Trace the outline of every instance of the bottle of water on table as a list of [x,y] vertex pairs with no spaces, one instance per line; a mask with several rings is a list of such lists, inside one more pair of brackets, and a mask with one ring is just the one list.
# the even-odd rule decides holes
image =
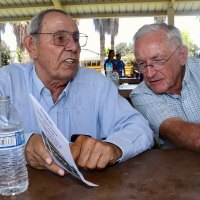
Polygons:
[[113,66],[111,62],[107,62],[106,65],[106,75],[108,78],[112,78]]
[[118,72],[113,72],[112,75],[112,80],[118,88],[119,85],[119,76]]
[[23,192],[27,189],[28,185],[28,174],[25,160],[24,155],[24,144],[25,146],[24,134],[21,121],[17,112],[13,106],[10,102],[10,97],[6,96],[0,96],[0,195],[13,195],[18,194]]

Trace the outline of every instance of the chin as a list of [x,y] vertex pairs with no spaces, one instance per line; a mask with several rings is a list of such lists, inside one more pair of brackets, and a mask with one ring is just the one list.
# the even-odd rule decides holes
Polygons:
[[74,68],[72,69],[64,70],[62,74],[62,76],[66,77],[71,79],[72,78],[76,75],[78,70]]
[[149,87],[153,92],[157,94],[164,93],[165,90],[162,90],[164,89],[158,86],[149,86]]
[[148,85],[151,90],[155,93],[157,94],[164,93],[166,92],[166,88],[163,87],[163,83],[159,82],[160,83],[148,84]]
[[153,92],[157,94],[161,94],[166,93],[166,90],[165,90],[161,88],[155,88],[151,90],[153,91]]

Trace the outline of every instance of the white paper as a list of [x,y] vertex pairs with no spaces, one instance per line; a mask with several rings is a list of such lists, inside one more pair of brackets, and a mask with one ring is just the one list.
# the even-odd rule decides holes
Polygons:
[[30,96],[32,101],[36,116],[43,138],[44,143],[47,149],[51,155],[53,159],[59,166],[67,171],[75,177],[81,180],[85,183],[90,186],[99,186],[84,179],[83,175],[81,173],[78,169],[72,157],[69,145],[69,143],[59,130],[57,127],[43,108],[31,93]]

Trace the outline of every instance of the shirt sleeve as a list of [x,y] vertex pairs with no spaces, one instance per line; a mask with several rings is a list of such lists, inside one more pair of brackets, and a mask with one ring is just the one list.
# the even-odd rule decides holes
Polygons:
[[153,133],[149,126],[148,122],[142,115],[142,114],[135,110],[128,101],[119,95],[117,87],[110,80],[109,83],[104,86],[104,90],[102,91],[101,96],[100,102],[101,102],[99,110],[100,110],[100,116],[99,116],[101,124],[101,135],[104,135],[106,141],[114,144],[118,146],[122,150],[123,154],[119,161],[121,162],[126,160],[152,147],[153,143]]

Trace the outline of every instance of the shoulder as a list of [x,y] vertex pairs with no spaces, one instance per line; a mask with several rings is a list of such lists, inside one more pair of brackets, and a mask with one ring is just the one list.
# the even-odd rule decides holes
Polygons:
[[188,68],[193,71],[194,70],[195,70],[199,71],[200,63],[200,59],[198,58],[194,58],[190,57],[189,59],[188,57],[188,60],[186,64],[186,68]]
[[8,65],[2,68],[1,69],[1,73],[7,74],[14,75],[17,73],[18,75],[18,73],[20,74],[24,72],[28,71],[33,68],[33,63],[22,64],[20,63],[14,63],[9,65]]
[[188,58],[188,60],[186,64],[186,68],[185,75],[184,79],[187,81],[191,81],[191,77],[190,78],[191,74],[193,76],[192,78],[197,78],[199,81],[200,73],[200,59],[196,58]]
[[155,94],[150,90],[152,89],[149,89],[145,82],[146,81],[142,81],[136,88],[132,90],[131,94],[133,95],[137,95],[138,93],[138,95],[143,94]]
[[12,96],[16,95],[19,96],[23,94],[21,93],[26,93],[27,86],[27,82],[31,79],[29,78],[31,73],[29,73],[30,69],[33,68],[33,63],[32,66],[30,65],[16,63],[16,64],[7,65],[1,69],[0,70],[0,90],[1,94]]
[[95,82],[99,82],[103,81],[103,82],[107,80],[107,78],[102,74],[94,69],[91,69],[83,67],[79,67],[78,74],[77,72],[76,78],[75,76],[76,81],[89,82],[87,83],[91,82],[91,83]]
[[102,95],[110,92],[111,94],[115,89],[113,88],[117,88],[114,84],[110,79],[103,75],[99,72],[93,69],[91,69],[80,67],[76,76],[72,80],[70,85],[72,90],[73,89],[77,91],[83,92],[84,90],[85,94],[89,94],[94,93],[91,95],[97,95],[101,96]]
[[15,63],[6,66],[0,69],[0,79],[1,85],[5,85],[7,87],[9,84],[15,87],[16,87],[21,84],[21,85],[25,84],[25,81],[28,80],[31,75],[31,72],[33,68],[33,63],[23,64]]
[[143,82],[141,82],[135,89],[134,88],[130,94],[130,97],[134,106],[139,105],[146,105],[144,104],[148,105],[152,103],[152,102],[156,103],[154,102],[159,102],[164,100],[163,97],[164,99],[163,95],[158,95],[152,92],[151,89],[149,89],[144,80]]

